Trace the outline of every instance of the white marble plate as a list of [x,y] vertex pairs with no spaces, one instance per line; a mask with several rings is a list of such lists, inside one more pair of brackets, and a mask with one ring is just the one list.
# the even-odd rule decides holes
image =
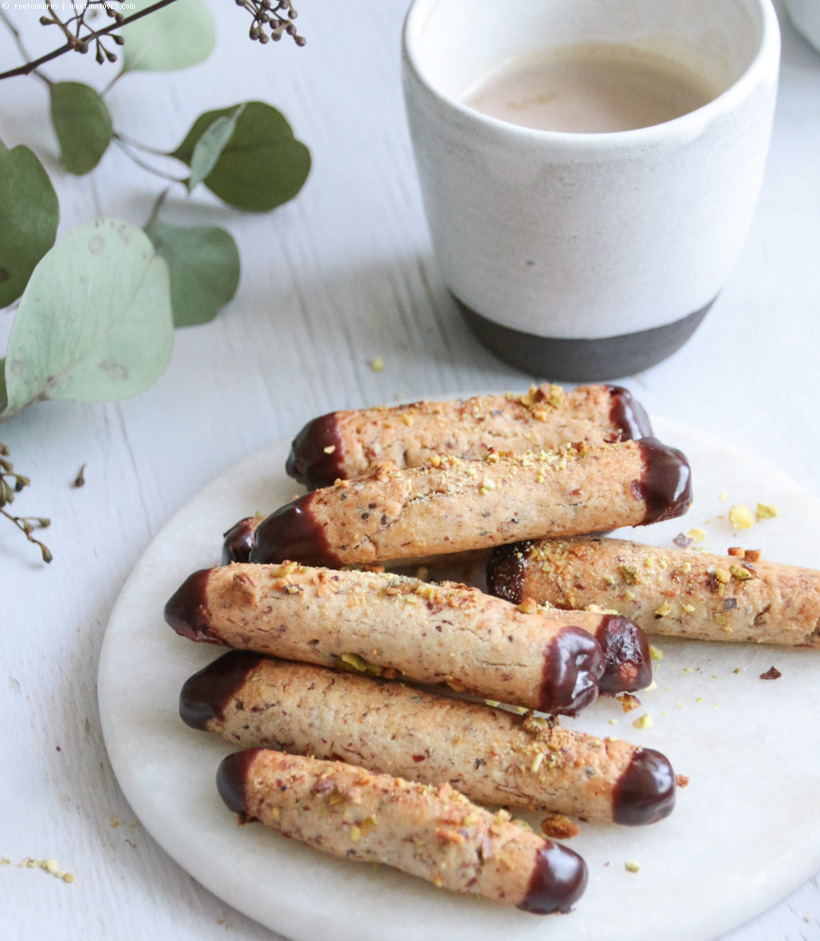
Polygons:
[[[658,689],[641,695],[643,707],[627,716],[613,700],[600,701],[568,725],[601,735],[613,735],[661,750],[690,781],[670,819],[649,827],[585,826],[571,844],[589,863],[590,885],[572,914],[542,918],[476,899],[460,898],[397,871],[330,859],[257,825],[239,828],[215,791],[215,770],[229,747],[205,733],[189,730],[177,716],[177,697],[184,680],[222,651],[180,638],[163,623],[163,603],[191,571],[217,563],[222,532],[241,517],[280,506],[299,488],[282,471],[288,445],[281,442],[246,460],[203,490],[169,522],[141,558],[123,589],[107,628],[99,669],[99,705],[107,749],[122,789],[145,828],[182,867],[219,897],[260,922],[299,941],[468,941],[498,941],[659,938],[686,941],[713,937],[749,919],[792,891],[820,868],[820,730],[815,707],[820,684],[820,651],[659,640],[664,656],[656,672]],[[686,427],[657,418],[657,436],[685,451],[692,462],[696,500],[687,518],[637,530],[637,538],[668,546],[673,535],[696,525],[707,531],[706,547],[723,553],[730,544],[761,549],[771,559],[820,568],[820,503],[780,471],[749,454]],[[758,501],[777,504],[779,515],[737,535],[720,515],[736,502],[754,507]],[[649,711],[654,727],[636,730],[631,721]],[[774,682],[758,678],[774,664],[783,676]],[[626,859],[640,863],[638,874],[624,870]]]

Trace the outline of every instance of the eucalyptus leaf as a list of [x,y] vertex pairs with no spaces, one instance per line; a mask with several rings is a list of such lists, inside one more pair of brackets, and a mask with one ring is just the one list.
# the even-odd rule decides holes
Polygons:
[[[212,16],[203,0],[176,0],[172,4],[124,26],[121,33],[125,41],[123,48],[123,72],[138,71],[168,72],[188,68],[206,60],[213,50],[215,43],[215,34]],[[128,8],[129,16],[141,11],[154,4],[157,0],[132,0]]]
[[[254,212],[268,211],[290,200],[298,193],[308,176],[311,162],[309,149],[294,137],[291,127],[280,112],[266,103],[251,100],[238,117],[233,134],[222,151],[213,169],[204,179],[205,185],[226,203],[241,209]],[[233,113],[234,107],[211,111],[199,116],[181,144],[172,155],[191,167],[196,144],[216,121]]]
[[230,116],[220,117],[210,125],[195,144],[190,163],[191,175],[187,183],[190,192],[211,173],[234,132],[239,118],[246,106],[243,104],[236,107]]
[[113,134],[112,119],[105,103],[96,90],[85,84],[74,82],[53,83],[50,88],[52,122],[60,145],[61,159],[67,170],[76,175],[86,174],[96,167],[109,145]]
[[0,308],[6,307],[21,295],[35,266],[54,243],[59,219],[59,206],[57,196],[48,175],[37,157],[29,148],[21,145],[9,150],[0,140],[0,235]]
[[172,352],[173,332],[168,269],[143,231],[117,220],[105,219],[83,226],[62,239],[37,265],[25,290],[9,337],[5,370],[8,415],[37,400],[52,399],[103,401],[135,395],[151,385],[164,370]]
[[238,286],[240,271],[240,257],[235,241],[229,233],[218,227],[181,227],[152,220],[144,229],[160,256],[165,259],[169,268],[174,325],[180,327],[205,323],[213,319],[219,309],[231,300]]

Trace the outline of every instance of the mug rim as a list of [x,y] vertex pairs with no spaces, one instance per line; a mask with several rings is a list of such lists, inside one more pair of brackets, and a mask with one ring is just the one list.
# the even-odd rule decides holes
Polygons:
[[438,0],[412,0],[404,21],[402,31],[402,58],[404,66],[430,95],[462,117],[492,132],[519,138],[519,143],[550,143],[556,145],[570,145],[576,149],[610,147],[616,149],[671,139],[687,139],[697,134],[717,116],[733,109],[751,93],[761,76],[766,74],[771,57],[774,61],[774,81],[778,77],[781,39],[779,23],[772,0],[744,0],[747,6],[759,10],[761,17],[761,31],[757,49],[751,61],[743,72],[728,88],[705,104],[683,115],[660,123],[627,130],[599,132],[568,132],[527,127],[485,114],[442,92],[425,74],[418,61],[414,46],[413,28]]

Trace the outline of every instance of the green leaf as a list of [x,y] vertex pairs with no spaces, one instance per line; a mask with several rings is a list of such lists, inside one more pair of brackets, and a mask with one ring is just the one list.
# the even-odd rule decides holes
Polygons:
[[68,171],[76,175],[83,175],[94,169],[107,149],[113,134],[112,120],[107,107],[96,90],[85,84],[74,82],[59,82],[51,85],[51,116],[60,146],[62,162]]
[[165,367],[172,351],[173,333],[168,270],[165,261],[158,257],[148,237],[140,230],[116,220],[106,219],[81,227],[62,239],[37,265],[23,295],[9,338],[5,371],[7,402],[6,414],[14,413],[32,402],[45,399],[71,399],[85,401],[103,401],[135,395],[154,383]]
[[[279,111],[263,102],[253,101],[247,103],[239,116],[232,136],[222,151],[213,169],[204,180],[206,186],[228,204],[251,212],[266,212],[290,200],[299,192],[309,173],[311,162],[309,149],[294,137],[291,127]],[[196,144],[217,119],[230,116],[234,109],[227,108],[208,112],[198,117],[182,143],[172,155],[191,167]]]
[[59,219],[59,206],[56,193],[45,170],[33,151],[22,145],[9,150],[0,140],[0,308],[6,307],[21,295],[35,266],[54,243]]
[[230,116],[220,117],[210,125],[195,144],[190,162],[191,172],[187,185],[190,192],[211,173],[234,132],[239,118],[246,106],[242,104],[237,107]]
[[[203,62],[211,53],[215,44],[214,23],[208,8],[202,0],[176,0],[172,4],[122,27],[122,35],[125,41],[123,48],[123,72],[143,71],[166,72],[185,69]],[[152,5],[156,0],[134,0],[128,7],[128,16],[141,11]]]
[[213,319],[219,309],[231,300],[238,286],[240,271],[240,259],[236,243],[229,233],[219,227],[180,227],[154,221],[145,226],[145,232],[152,241],[157,252],[167,263],[169,267],[174,325],[180,327],[205,323]]

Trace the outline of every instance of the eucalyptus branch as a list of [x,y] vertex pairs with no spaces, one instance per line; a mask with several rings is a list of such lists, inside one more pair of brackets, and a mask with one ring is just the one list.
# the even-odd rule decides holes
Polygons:
[[[116,20],[101,29],[90,32],[81,39],[73,36],[63,45],[33,61],[28,62],[13,69],[0,73],[0,80],[21,75],[27,75],[33,72],[42,65],[70,51],[76,51],[84,54],[88,52],[89,44],[109,35],[122,26],[148,15],[177,1],[175,0],[160,0],[150,6],[127,17],[122,17],[118,14],[119,22]],[[52,21],[44,23],[47,17],[42,17],[40,22],[44,25],[50,25]]]
[[43,561],[47,563],[51,562],[53,557],[48,547],[32,535],[35,528],[47,528],[50,524],[50,519],[37,517],[17,517],[7,511],[6,507],[14,501],[16,494],[31,484],[29,478],[15,472],[12,462],[8,459],[9,451],[7,446],[0,442],[0,514],[10,520],[18,529],[24,533],[28,541],[39,547]]
[[[97,63],[116,62],[117,55],[103,45],[103,39],[109,38],[119,45],[123,45],[124,39],[116,30],[175,2],[177,0],[159,0],[143,10],[126,16],[114,8],[109,0],[72,0],[73,15],[62,20],[51,1],[46,0],[50,16],[42,15],[39,22],[44,26],[57,26],[65,37],[66,43],[37,59],[1,73],[0,80],[33,73],[50,84],[49,80],[36,70],[44,64],[72,51],[86,54],[94,43]],[[270,40],[278,41],[285,35],[290,36],[297,46],[304,46],[307,40],[298,33],[294,21],[298,14],[290,0],[235,0],[236,4],[250,13],[252,18],[249,34],[251,39],[266,45]],[[113,21],[101,29],[94,30],[85,20],[89,12],[94,13],[102,8]],[[18,32],[6,15],[0,11],[0,18],[11,31],[24,58],[29,59]]]
[[278,41],[286,34],[292,37],[297,46],[305,46],[306,40],[299,35],[293,21],[298,15],[290,0],[235,0],[236,4],[252,13],[252,22],[249,32],[250,38],[266,45],[270,40]]

